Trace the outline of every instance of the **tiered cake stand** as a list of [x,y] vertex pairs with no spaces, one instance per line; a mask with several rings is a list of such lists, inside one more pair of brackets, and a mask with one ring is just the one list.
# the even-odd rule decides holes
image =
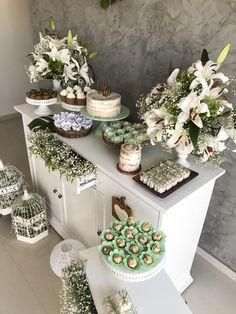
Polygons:
[[45,100],[39,100],[33,99],[26,97],[26,103],[27,103],[34,106],[38,106],[38,107],[35,111],[36,114],[41,116],[50,115],[52,112],[50,108],[48,107],[50,106],[57,103],[58,101],[58,99],[57,98],[53,98]]
[[99,121],[100,123],[98,127],[96,128],[95,133],[102,136],[103,132],[103,130],[107,127],[109,122],[119,121],[124,119],[128,117],[130,113],[130,111],[127,107],[123,106],[121,106],[121,109],[120,114],[114,117],[110,118],[106,118],[96,117],[91,115],[87,112],[86,107],[81,109],[80,111],[81,115],[82,115],[85,117],[95,121]]

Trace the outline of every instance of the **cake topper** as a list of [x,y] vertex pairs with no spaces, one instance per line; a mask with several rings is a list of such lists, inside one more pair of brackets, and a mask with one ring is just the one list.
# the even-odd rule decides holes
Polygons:
[[107,83],[100,80],[97,85],[97,90],[99,94],[101,94],[106,97],[110,95],[111,93],[111,88]]

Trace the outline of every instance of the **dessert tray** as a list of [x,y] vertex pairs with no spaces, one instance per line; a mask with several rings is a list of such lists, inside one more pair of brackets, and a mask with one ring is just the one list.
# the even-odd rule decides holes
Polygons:
[[114,221],[111,225],[111,227],[103,231],[100,237],[103,240],[101,244],[98,248],[100,252],[100,258],[106,269],[114,275],[118,279],[131,282],[135,282],[147,280],[155,276],[163,267],[165,259],[165,235],[151,224],[149,222],[139,221],[135,220],[132,216],[123,221]]
[[[180,165],[178,166],[184,168],[182,169],[186,169],[190,172],[189,173],[188,177],[184,177],[180,180],[182,181],[177,180],[178,178],[173,177],[173,179],[168,189],[167,189],[161,193],[148,185],[141,180],[141,176],[146,172],[150,171],[154,166],[133,177],[133,180],[157,196],[161,198],[164,198],[171,194],[187,183],[193,179],[198,176],[198,173],[190,169],[188,169]],[[172,168],[170,164],[168,168],[163,168],[163,172],[159,175],[163,175],[166,176],[166,174],[171,174]],[[161,164],[167,162],[168,164],[168,160],[158,163]],[[169,161],[170,162],[174,163],[173,161]]]

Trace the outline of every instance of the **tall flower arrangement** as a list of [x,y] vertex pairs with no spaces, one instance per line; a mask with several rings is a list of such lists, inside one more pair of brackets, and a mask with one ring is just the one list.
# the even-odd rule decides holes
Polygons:
[[[56,34],[46,35],[39,34],[39,42],[34,47],[34,51],[29,54],[30,63],[26,68],[28,74],[31,82],[37,82],[43,79],[54,79],[59,80],[63,83],[67,84],[71,82],[82,86],[90,86],[93,82],[93,81],[89,74],[88,59],[93,57],[97,54],[95,52],[89,53],[87,47],[87,45],[79,40],[77,35],[73,36],[71,31],[69,30],[67,37],[59,38]],[[51,27],[54,32],[55,29],[55,22],[51,19]]]
[[190,66],[187,71],[180,72],[178,68],[173,71],[165,83],[159,83],[146,95],[141,95],[137,103],[139,117],[144,120],[148,127],[147,132],[153,145],[159,142],[170,151],[174,147],[178,153],[187,154],[191,153],[197,155],[201,162],[210,161],[218,165],[224,160],[222,152],[226,149],[229,143],[229,138],[236,144],[236,112],[231,103],[228,102],[225,95],[228,91],[227,86],[230,79],[218,70],[227,56],[230,47],[229,43],[221,52],[216,62],[209,60],[207,51],[203,49],[202,58]]

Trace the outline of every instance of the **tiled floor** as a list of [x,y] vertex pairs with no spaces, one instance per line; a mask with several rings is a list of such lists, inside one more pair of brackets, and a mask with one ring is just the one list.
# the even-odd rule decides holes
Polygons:
[[[61,281],[52,272],[49,263],[49,259],[52,249],[61,239],[53,229],[50,230],[50,235],[38,243],[33,245],[25,244],[20,242],[15,239],[15,235],[11,232],[10,223],[10,217],[0,217],[0,314],[59,314],[60,305],[59,300],[59,292],[61,288]],[[193,264],[192,273],[195,282],[184,292],[183,296],[194,314],[232,314],[236,313],[236,283],[225,276],[200,257],[197,254]],[[0,122],[0,158],[6,163],[14,165],[24,172],[27,183],[31,183],[23,134],[21,120],[19,119]]]

